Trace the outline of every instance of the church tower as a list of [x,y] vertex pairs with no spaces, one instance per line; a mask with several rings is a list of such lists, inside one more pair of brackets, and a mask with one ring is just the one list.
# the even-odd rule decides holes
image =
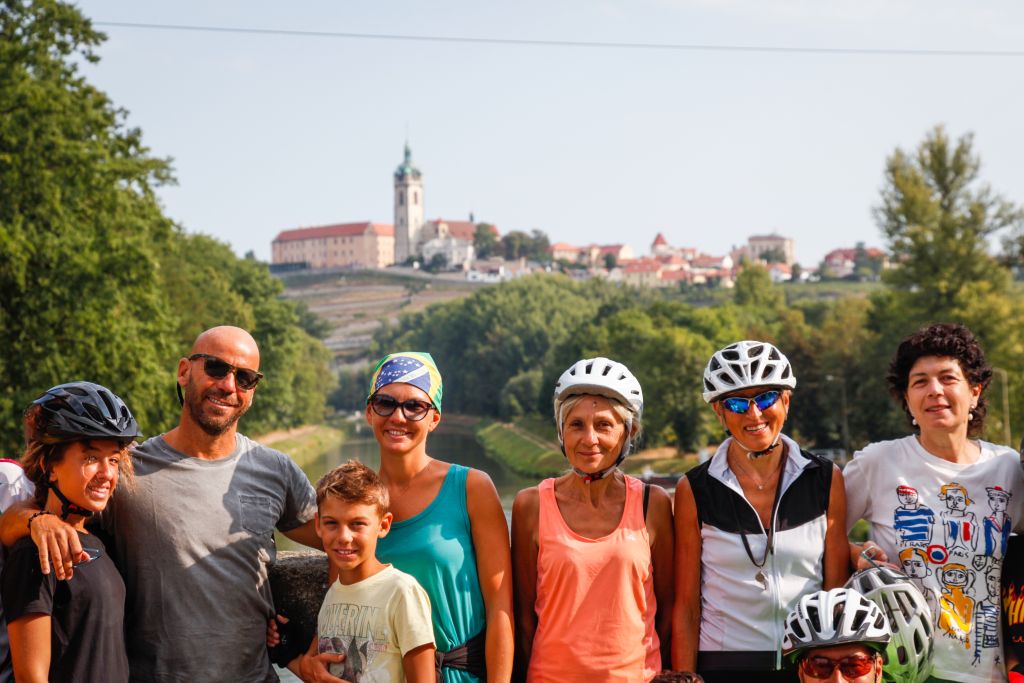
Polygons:
[[395,263],[401,265],[411,256],[418,256],[420,252],[420,238],[424,221],[423,200],[423,190],[421,172],[412,164],[410,148],[407,141],[404,150],[404,161],[394,172],[394,219],[395,241]]

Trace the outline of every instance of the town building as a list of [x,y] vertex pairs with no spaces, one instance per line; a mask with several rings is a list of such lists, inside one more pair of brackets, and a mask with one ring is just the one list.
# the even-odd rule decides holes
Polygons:
[[272,264],[305,264],[306,268],[316,269],[349,267],[356,268],[384,268],[394,263],[395,245],[395,232],[392,225],[364,222],[309,227],[283,231],[272,241]]
[[634,259],[634,253],[632,247],[627,244],[616,244],[604,245],[592,244],[581,247],[562,242],[558,242],[547,247],[553,261],[565,261],[571,264],[582,265],[589,268],[603,268],[607,266],[609,257],[616,264]]
[[473,243],[451,236],[430,239],[423,243],[421,248],[423,264],[431,264],[437,256],[442,255],[446,269],[457,270],[466,270],[475,258],[475,251]]
[[855,275],[858,265],[866,265],[870,264],[875,267],[869,276],[866,272],[862,275],[870,277],[877,277],[881,270],[889,268],[891,264],[886,253],[881,249],[873,247],[841,248],[830,251],[823,259],[822,266],[829,276],[838,279],[848,278]]

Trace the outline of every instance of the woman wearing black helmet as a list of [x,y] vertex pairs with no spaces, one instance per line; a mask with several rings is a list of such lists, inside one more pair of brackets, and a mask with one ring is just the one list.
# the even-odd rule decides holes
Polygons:
[[71,580],[58,582],[52,574],[41,574],[37,550],[30,538],[23,538],[12,547],[2,572],[2,597],[7,618],[14,671],[17,681],[128,681],[128,667],[123,634],[125,586],[102,542],[86,531],[85,520],[105,508],[121,477],[130,480],[132,468],[128,447],[140,433],[128,407],[107,388],[88,382],[74,382],[53,387],[29,406],[24,418],[26,449],[21,462],[36,488],[35,501],[42,509],[35,515],[57,515],[77,529],[84,553]]

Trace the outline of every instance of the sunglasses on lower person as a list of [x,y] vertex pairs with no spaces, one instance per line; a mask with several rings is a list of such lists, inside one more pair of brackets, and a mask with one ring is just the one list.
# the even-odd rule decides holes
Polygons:
[[399,407],[406,420],[421,421],[433,406],[431,403],[414,399],[409,399],[401,402],[387,394],[378,394],[370,397],[367,402],[373,412],[382,417],[390,417]]
[[202,353],[197,353],[188,357],[189,362],[201,359],[204,361],[204,372],[209,376],[215,379],[223,379],[229,374],[234,374],[236,385],[241,389],[247,391],[254,389],[264,375],[258,371],[234,366],[215,356]]
[[851,655],[837,660],[822,656],[807,656],[800,660],[800,669],[807,676],[817,679],[829,679],[833,674],[837,667],[843,676],[848,679],[854,679],[865,676],[874,671],[875,663],[875,658],[867,655]]
[[730,397],[722,400],[723,407],[731,412],[738,414],[744,414],[748,412],[751,404],[756,405],[759,411],[763,412],[775,404],[781,396],[781,392],[777,390],[769,390],[758,395],[752,398],[736,397]]

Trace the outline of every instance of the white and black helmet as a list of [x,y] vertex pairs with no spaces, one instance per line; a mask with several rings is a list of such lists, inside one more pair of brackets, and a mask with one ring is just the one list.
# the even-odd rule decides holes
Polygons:
[[746,340],[731,344],[717,351],[710,359],[704,373],[703,384],[704,388],[703,397],[706,402],[711,403],[721,396],[728,393],[752,387],[768,386],[792,389],[796,387],[796,380],[789,361],[772,343]]
[[886,567],[873,567],[856,573],[848,580],[846,587],[856,590],[880,607],[888,619],[893,636],[885,651],[884,680],[899,683],[919,683],[929,678],[932,668],[933,615],[922,593],[905,574]]
[[836,588],[828,591],[820,591],[803,595],[797,606],[788,616],[785,623],[785,632],[782,649],[783,655],[795,656],[806,649],[856,643],[866,645],[882,653],[892,637],[886,616],[879,607],[855,590],[846,588]]

